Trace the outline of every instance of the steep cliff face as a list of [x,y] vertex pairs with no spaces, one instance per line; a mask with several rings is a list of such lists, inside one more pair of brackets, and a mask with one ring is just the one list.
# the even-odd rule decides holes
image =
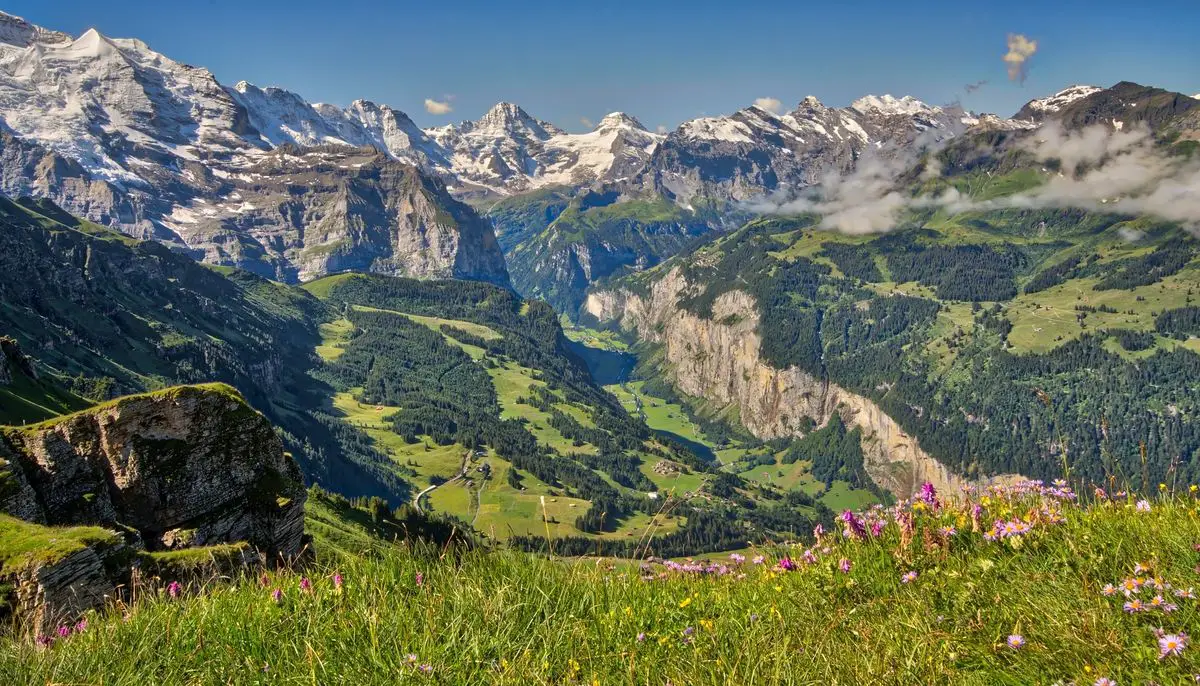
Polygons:
[[735,412],[742,425],[757,437],[767,439],[800,434],[801,419],[808,416],[822,426],[837,411],[849,426],[862,428],[865,467],[874,482],[901,497],[913,494],[927,480],[940,489],[956,489],[966,482],[928,454],[872,401],[795,367],[778,370],[761,360],[758,309],[750,295],[734,290],[717,297],[708,320],[679,309],[676,302],[689,285],[677,267],[655,282],[646,295],[624,290],[593,292],[587,298],[583,310],[602,321],[616,321],[625,329],[635,330],[640,338],[660,345],[665,355],[666,371],[681,392]]
[[[466,205],[452,198],[442,183],[371,148],[356,149],[338,145],[304,149],[288,145],[259,156],[253,164],[234,173],[217,173],[190,177],[174,207],[158,221],[169,235],[145,235],[176,244],[207,263],[237,266],[277,280],[302,281],[341,271],[364,271],[416,278],[465,278],[508,284],[505,261],[490,224]],[[207,178],[212,188],[197,186],[196,179]]]
[[8,465],[2,506],[4,511],[27,521],[50,525],[117,525],[135,531],[140,543],[151,551],[245,540],[269,556],[296,557],[303,545],[303,506],[306,495],[298,467],[285,453],[270,423],[247,405],[231,387],[215,384],[180,388],[125,398],[59,419],[28,427],[3,429]]

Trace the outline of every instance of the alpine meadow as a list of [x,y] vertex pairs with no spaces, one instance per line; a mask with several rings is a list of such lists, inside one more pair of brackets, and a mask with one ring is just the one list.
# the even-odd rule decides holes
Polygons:
[[[329,30],[286,41],[300,16],[274,17],[264,7],[138,7],[136,2],[32,4],[25,13],[47,27],[0,11],[0,684],[1059,684],[1076,686],[1200,683],[1200,85],[1161,46],[1200,14],[1190,6],[1129,16],[1122,61],[1095,48],[1122,22],[1095,6],[1085,20],[1096,40],[1084,45],[1038,7],[968,21],[959,11],[921,0],[928,21],[900,46],[895,7],[746,7],[747,17],[653,1],[624,27],[575,7],[292,8],[325,15]],[[279,87],[217,80],[239,70],[295,85],[316,98],[348,102],[343,92],[391,93],[416,115],[363,98],[343,107]],[[810,94],[793,106],[753,91],[811,81],[846,106],[827,105]],[[896,80],[950,103],[933,106],[911,95],[846,95],[848,87]],[[712,59],[720,42],[756,26],[762,51]],[[596,101],[627,101],[653,118],[618,111],[592,118]],[[788,22],[806,23],[814,36],[775,41]],[[553,114],[543,121],[507,99],[506,92]],[[856,51],[854,59],[809,60],[814,51]],[[484,112],[478,119],[445,123],[456,109]],[[603,48],[579,26],[610,29]],[[731,97],[754,103],[723,116]],[[91,26],[143,35],[113,39]]]

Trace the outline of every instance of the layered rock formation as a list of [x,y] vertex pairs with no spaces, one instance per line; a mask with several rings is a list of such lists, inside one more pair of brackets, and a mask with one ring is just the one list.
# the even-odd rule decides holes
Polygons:
[[303,504],[306,496],[298,466],[287,456],[269,421],[249,407],[231,387],[214,384],[179,388],[124,398],[66,417],[25,428],[4,429],[16,489],[5,501],[4,510],[25,520],[48,525],[119,524],[134,531],[147,549],[155,550],[244,540],[270,555],[296,556],[303,545]]
[[583,310],[602,321],[618,322],[623,328],[635,330],[641,339],[660,345],[665,356],[665,371],[680,391],[737,415],[741,424],[758,438],[769,439],[800,434],[805,416],[823,426],[836,411],[850,428],[862,428],[864,464],[874,482],[901,497],[910,496],[927,480],[941,490],[956,489],[967,482],[922,450],[916,439],[909,435],[871,400],[795,367],[775,369],[761,359],[758,308],[750,295],[735,289],[716,298],[711,318],[702,318],[678,308],[677,300],[690,285],[677,267],[655,282],[645,295],[617,289],[590,293]]
[[154,552],[220,544],[246,544],[244,559],[295,559],[305,547],[304,508],[306,494],[298,467],[286,453],[270,422],[250,407],[231,387],[220,384],[174,388],[121,399],[34,426],[3,428],[0,443],[0,511],[27,524],[5,519],[4,527],[25,526],[55,542],[79,530],[47,527],[100,526],[74,549],[59,555],[36,555],[22,563],[4,566],[4,575],[16,589],[17,605],[41,627],[102,603],[128,581],[136,551]]

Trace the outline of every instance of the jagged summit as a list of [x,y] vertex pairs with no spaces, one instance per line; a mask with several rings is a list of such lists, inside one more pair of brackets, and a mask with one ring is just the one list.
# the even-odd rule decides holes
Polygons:
[[873,113],[878,113],[890,115],[912,115],[929,112],[936,109],[910,95],[897,98],[889,94],[885,94],[881,96],[868,95],[856,100],[851,104],[850,108],[864,114]]
[[20,17],[0,11],[0,42],[22,48],[27,47],[36,42],[45,44],[68,43],[74,40],[71,35],[61,32],[48,30],[30,23]]
[[627,127],[643,131],[647,130],[645,126],[636,118],[623,112],[616,111],[608,114],[600,120],[594,130],[598,130],[615,127]]

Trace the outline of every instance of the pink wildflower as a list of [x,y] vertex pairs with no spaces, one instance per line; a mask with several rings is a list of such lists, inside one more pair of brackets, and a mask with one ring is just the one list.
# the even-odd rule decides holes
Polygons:
[[171,581],[167,588],[168,595],[172,598],[176,598],[180,595],[181,591],[181,585],[176,581]]
[[1166,634],[1159,638],[1158,642],[1160,653],[1160,659],[1167,657],[1169,655],[1181,655],[1189,640],[1187,634],[1181,632],[1178,634]]
[[843,557],[839,562],[838,567],[841,572],[848,574],[851,570],[852,564],[850,560]]

